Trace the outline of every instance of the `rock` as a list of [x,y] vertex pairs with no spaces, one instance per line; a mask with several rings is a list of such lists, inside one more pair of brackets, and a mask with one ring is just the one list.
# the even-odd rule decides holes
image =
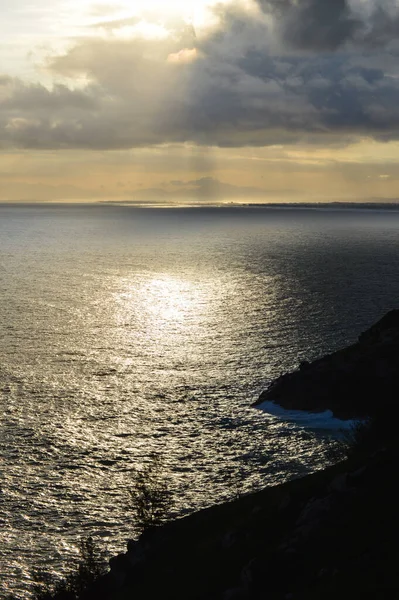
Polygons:
[[288,539],[286,538],[283,542],[279,544],[277,550],[286,554],[292,555],[297,553],[296,547],[299,543],[299,536],[291,535]]
[[256,558],[254,558],[242,569],[240,578],[243,585],[244,586],[249,589],[259,578],[259,574],[263,573],[264,569],[263,564]]
[[[291,557],[295,556],[296,555],[298,551],[292,546],[288,546],[286,549],[285,554]],[[290,541],[293,543],[298,543],[298,538],[293,538],[294,539]]]
[[368,469],[366,465],[362,466],[362,467],[351,473],[350,474],[350,478],[355,480],[362,479],[365,474],[367,473]]
[[327,490],[331,491],[344,492],[349,490],[349,488],[347,482],[348,478],[348,474],[347,473],[343,473],[334,478],[330,483]]
[[321,568],[317,574],[318,579],[319,578],[322,578],[328,576],[330,574],[330,570],[326,567]]
[[265,401],[272,401],[284,408],[320,412],[331,409],[335,417],[346,419],[363,417],[385,407],[389,410],[396,407],[396,399],[399,395],[399,380],[397,374],[399,351],[399,310],[394,310],[385,315],[382,319],[361,335],[355,344],[309,363],[303,361],[297,370],[279,377],[261,394],[255,406]]
[[251,514],[255,516],[256,515],[257,515],[263,511],[261,510],[263,510],[261,506],[258,505],[256,506],[252,509]]
[[307,360],[305,360],[301,362],[299,366],[299,370],[302,371],[307,370],[305,369],[309,368],[310,364]]
[[291,531],[291,535],[290,539],[280,544],[279,549],[287,553],[308,538],[318,529],[322,521],[331,510],[335,502],[334,496],[330,493],[329,495],[319,498],[311,498],[302,510],[295,524],[295,528]]
[[223,600],[245,600],[249,598],[248,592],[246,588],[242,587],[236,587],[238,588],[233,588],[226,590],[223,594]]
[[289,505],[291,501],[291,497],[289,493],[288,493],[284,495],[278,507],[278,510],[279,512],[285,510]]
[[120,554],[111,558],[109,561],[110,570],[114,585],[118,588],[118,587],[122,587],[126,580],[127,573],[129,568],[129,562],[126,554]]
[[324,497],[318,498],[312,498],[307,502],[305,506],[302,510],[297,520],[296,525],[299,526],[312,522],[319,521],[321,517],[325,514],[330,511],[331,508],[334,501],[331,494]]
[[127,552],[134,551],[137,546],[139,543],[138,541],[133,539],[129,539],[127,542]]
[[139,540],[138,541],[134,540],[129,540],[127,544],[127,551],[126,556],[127,560],[131,566],[136,566],[141,563],[147,558],[148,552],[145,547],[143,543]]
[[224,535],[224,536],[222,540],[222,547],[226,549],[229,549],[233,547],[237,544],[238,536],[237,532],[231,531]]
[[122,572],[126,571],[129,566],[129,562],[127,558],[127,554],[120,554],[110,558],[109,563],[109,567],[110,565],[111,572]]
[[146,556],[146,552],[144,550],[141,546],[139,546],[134,550],[129,550],[127,553],[127,558],[131,566],[135,566],[141,563],[145,560]]

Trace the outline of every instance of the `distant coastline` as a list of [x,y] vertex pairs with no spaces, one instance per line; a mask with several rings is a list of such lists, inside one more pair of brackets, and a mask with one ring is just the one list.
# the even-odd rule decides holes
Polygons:
[[327,202],[259,202],[255,203],[249,202],[220,201],[210,202],[201,202],[193,200],[182,201],[174,203],[166,202],[160,202],[145,200],[108,200],[86,201],[79,202],[70,200],[60,201],[47,201],[47,202],[31,200],[17,201],[0,201],[0,208],[23,208],[62,207],[73,206],[74,208],[85,207],[116,206],[138,208],[174,209],[189,208],[201,208],[208,209],[215,208],[220,209],[224,208],[235,209],[243,208],[270,209],[296,209],[327,210],[380,210],[399,211],[399,199],[392,202],[367,201],[365,202],[343,202],[339,201]]
[[228,204],[228,206],[262,207],[285,208],[304,208],[319,209],[332,208],[343,209],[341,208],[350,209],[380,209],[399,210],[399,201],[395,202],[386,203],[372,202],[306,202],[308,203],[301,202],[279,203],[244,203],[238,205],[234,203]]
[[277,203],[273,202],[255,203],[224,202],[206,203],[197,203],[193,202],[170,204],[157,203],[144,201],[113,201],[101,200],[95,203],[95,204],[116,206],[114,205],[129,206],[134,206],[144,208],[267,208],[290,209],[350,209],[361,210],[365,209],[380,210],[399,210],[399,200],[394,202],[330,202],[285,202]]

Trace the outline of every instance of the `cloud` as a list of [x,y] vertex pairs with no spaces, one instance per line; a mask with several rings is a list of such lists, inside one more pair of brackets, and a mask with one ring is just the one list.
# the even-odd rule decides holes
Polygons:
[[169,190],[163,187],[155,188],[145,188],[140,190],[126,191],[127,195],[131,194],[137,201],[144,201],[169,200],[173,201],[186,200],[221,201],[240,199],[264,199],[268,196],[266,190],[250,186],[241,186],[229,184],[212,177],[202,177],[202,178],[191,180],[173,180],[169,182]]
[[356,34],[359,27],[359,22],[353,15],[346,0],[301,0],[297,2],[293,0],[259,0],[259,4],[264,11],[274,15],[284,39],[294,46],[298,46],[302,48],[316,48],[326,50],[335,49]]
[[[0,146],[7,147],[49,149],[65,148],[118,149],[187,142],[207,146],[211,145],[224,147],[259,146],[305,140],[315,143],[336,143],[338,135],[346,139],[367,136],[382,140],[399,139],[399,71],[393,49],[398,21],[396,5],[385,0],[377,6],[368,1],[368,8],[361,16],[358,0],[259,0],[260,11],[247,11],[237,6],[217,6],[219,25],[200,37],[186,24],[176,24],[167,38],[149,40],[137,35],[124,40],[114,34],[80,39],[66,52],[52,59],[47,67],[56,82],[51,88],[4,76],[0,76]],[[126,21],[103,22],[104,29],[124,28]]]
[[94,191],[86,188],[64,184],[54,185],[42,183],[22,182],[17,182],[13,181],[4,183],[2,180],[0,195],[0,202],[16,201],[23,202],[38,202],[69,201],[94,200],[102,196],[107,198],[107,195],[99,190]]
[[177,52],[169,54],[166,60],[171,63],[188,63],[192,62],[198,58],[198,52],[196,48],[185,48]]
[[189,181],[185,183],[185,188],[179,193],[183,194],[192,193],[195,197],[202,198],[230,198],[247,196],[256,197],[264,197],[266,192],[262,189],[250,186],[239,186],[226,183],[212,177],[203,177],[198,179]]
[[116,31],[121,28],[130,27],[137,25],[140,21],[139,17],[135,16],[134,17],[124,18],[119,18],[96,21],[91,27],[94,29],[103,29],[108,32]]
[[257,0],[258,4],[264,13],[273,15],[284,41],[292,47],[315,50],[335,50],[344,45],[370,47],[374,48],[387,46],[392,43],[396,44],[399,32],[399,6],[395,0],[261,0]]

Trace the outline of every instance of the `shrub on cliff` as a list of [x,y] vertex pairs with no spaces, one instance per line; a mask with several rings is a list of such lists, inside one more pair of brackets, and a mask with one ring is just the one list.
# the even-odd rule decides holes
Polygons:
[[153,456],[148,464],[142,469],[136,473],[133,485],[129,491],[130,500],[129,507],[134,516],[134,523],[137,528],[143,531],[151,527],[158,526],[164,523],[168,518],[171,512],[173,505],[173,495],[162,472],[162,465],[159,457]]
[[95,545],[93,538],[89,537],[80,541],[79,548],[80,558],[75,570],[68,574],[61,580],[56,580],[53,576],[48,573],[42,572],[37,572],[33,574],[35,582],[33,589],[33,600],[78,600],[84,597],[86,592],[98,577],[99,577],[107,572],[108,562],[105,557],[105,553]]

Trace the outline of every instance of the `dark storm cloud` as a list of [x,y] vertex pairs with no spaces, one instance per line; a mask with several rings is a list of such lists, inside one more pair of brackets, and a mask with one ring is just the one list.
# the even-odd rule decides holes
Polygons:
[[51,91],[39,84],[27,85],[18,80],[10,79],[5,83],[13,87],[12,95],[2,101],[2,110],[12,110],[16,112],[20,110],[30,110],[33,112],[40,110],[44,114],[50,110],[79,109],[86,110],[95,108],[97,103],[94,94],[85,92],[78,90],[71,90],[65,85],[55,85]]
[[274,16],[279,30],[285,42],[294,47],[310,50],[335,50],[347,43],[368,47],[382,47],[397,41],[399,30],[399,6],[395,0],[380,0],[364,2],[344,0],[257,0],[260,7],[266,13]]
[[349,39],[353,38],[360,25],[359,21],[352,15],[346,0],[301,0],[297,2],[290,0],[270,0],[261,0],[260,4],[265,11],[270,11],[278,16],[278,22],[285,40],[293,45],[303,48],[317,48],[325,50],[335,49]]
[[391,50],[397,54],[399,49],[398,39],[399,37],[399,7],[395,0],[385,6],[376,6],[371,17],[368,21],[363,29],[360,40],[372,48],[373,47],[391,46]]
[[[364,44],[391,43],[395,24],[388,30],[383,15],[396,14],[394,8],[389,12],[388,0],[379,12],[371,3],[361,23],[354,4],[350,6],[343,0],[317,0],[262,2],[263,15],[251,14],[237,8],[218,8],[221,25],[208,36],[197,40],[191,30],[189,37],[196,50],[187,44],[188,34],[186,25],[167,39],[155,40],[86,39],[79,42],[67,53],[52,60],[50,67],[56,77],[83,78],[89,82],[82,88],[71,89],[64,85],[56,85],[50,90],[40,85],[28,85],[6,76],[0,78],[0,143],[4,146],[36,148],[81,148],[104,149],[150,146],[156,144],[189,142],[230,147],[286,143],[301,139],[318,143],[336,143],[338,135],[346,139],[367,135],[382,139],[399,139],[399,71],[392,49],[364,50]],[[290,36],[292,44],[302,47],[304,51],[290,51],[281,36]],[[361,34],[362,47],[354,47]]]

